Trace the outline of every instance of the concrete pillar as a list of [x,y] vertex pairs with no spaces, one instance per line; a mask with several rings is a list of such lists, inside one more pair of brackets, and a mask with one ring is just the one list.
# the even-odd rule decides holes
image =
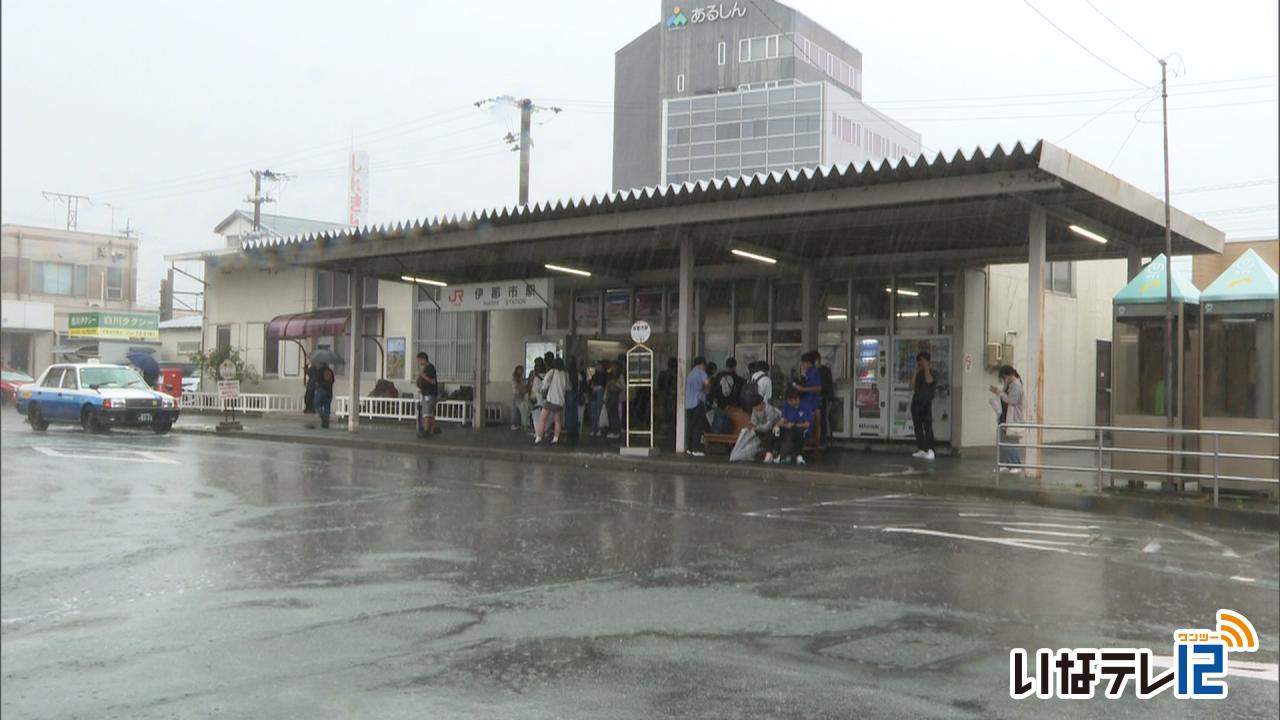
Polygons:
[[488,363],[489,344],[488,339],[488,311],[476,312],[474,355],[473,428],[482,429],[485,425],[486,370]]
[[[1044,292],[1046,269],[1046,215],[1043,209],[1035,208],[1030,211],[1028,229],[1029,251],[1028,265],[1027,366],[1024,372],[1025,388],[1025,411],[1026,421],[1032,423],[1043,423],[1044,379]],[[1028,444],[1043,445],[1043,432],[1039,430],[1024,435]],[[1031,465],[1040,464],[1041,453],[1036,448],[1027,448],[1027,463]],[[1031,471],[1032,475],[1038,476],[1040,471]]]
[[349,398],[348,419],[347,423],[349,432],[358,433],[359,419],[360,380],[362,364],[363,336],[363,276],[359,268],[352,268],[350,276],[351,313],[350,328],[351,346],[347,365],[349,380],[348,394]]
[[1127,248],[1127,268],[1126,279],[1131,280],[1137,276],[1141,271],[1142,267],[1142,254],[1140,248],[1136,246],[1131,246]]
[[677,391],[675,437],[675,451],[682,454],[686,449],[685,442],[685,378],[691,369],[692,353],[692,339],[694,300],[692,239],[687,234],[680,237],[679,246],[679,264],[678,289],[679,307],[677,329],[678,376],[676,380]]
[[801,281],[802,313],[802,348],[805,352],[817,348],[818,296],[815,273],[812,267],[805,267],[802,272]]

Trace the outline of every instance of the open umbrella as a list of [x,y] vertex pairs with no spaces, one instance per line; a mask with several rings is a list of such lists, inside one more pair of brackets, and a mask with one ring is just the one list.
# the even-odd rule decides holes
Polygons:
[[310,357],[310,362],[313,366],[320,364],[336,365],[342,363],[340,356],[332,350],[327,348],[321,348],[312,353]]
[[158,378],[160,374],[160,368],[158,362],[149,353],[138,351],[133,351],[126,354],[127,360],[140,370],[145,377],[150,378]]

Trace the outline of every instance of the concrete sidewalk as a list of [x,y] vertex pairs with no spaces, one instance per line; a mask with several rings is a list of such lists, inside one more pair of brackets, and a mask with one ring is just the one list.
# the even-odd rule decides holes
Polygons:
[[[1046,472],[1041,479],[995,473],[992,457],[957,457],[941,454],[933,461],[913,459],[910,445],[875,451],[833,448],[806,456],[810,463],[802,467],[727,462],[727,448],[714,448],[704,459],[673,454],[669,437],[662,453],[652,458],[622,457],[616,441],[582,438],[577,445],[535,446],[529,433],[502,428],[471,429],[444,424],[442,432],[430,438],[418,438],[412,422],[362,422],[359,433],[351,434],[337,420],[330,429],[320,429],[314,415],[281,414],[240,417],[244,430],[218,435],[238,438],[415,453],[476,456],[520,462],[538,462],[684,475],[708,475],[774,482],[794,482],[918,494],[990,497],[1065,509],[1089,511],[1155,520],[1178,519],[1240,529],[1280,530],[1280,506],[1273,502],[1223,498],[1220,508],[1214,508],[1205,495],[1175,495],[1162,491],[1107,488],[1099,495],[1094,473]],[[215,434],[220,414],[185,413],[175,427],[175,432]],[[1046,464],[1087,464],[1079,451],[1046,451]]]

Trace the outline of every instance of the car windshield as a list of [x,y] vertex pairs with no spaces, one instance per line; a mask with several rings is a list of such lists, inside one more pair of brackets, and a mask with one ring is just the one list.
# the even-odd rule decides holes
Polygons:
[[132,388],[147,389],[146,383],[134,370],[122,367],[81,368],[81,388]]
[[23,373],[14,371],[0,371],[0,379],[12,382],[21,382],[25,383],[29,382],[33,382],[33,378]]

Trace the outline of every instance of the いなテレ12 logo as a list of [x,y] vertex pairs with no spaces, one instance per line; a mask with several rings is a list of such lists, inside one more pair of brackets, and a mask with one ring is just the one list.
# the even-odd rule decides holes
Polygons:
[[[1015,699],[1029,698],[1091,699],[1101,684],[1104,697],[1110,699],[1121,698],[1131,680],[1134,694],[1141,699],[1150,699],[1172,687],[1178,699],[1225,699],[1228,694],[1227,675],[1231,654],[1257,652],[1260,639],[1253,625],[1243,614],[1227,609],[1219,609],[1216,615],[1216,627],[1212,629],[1178,629],[1173,634],[1174,653],[1170,662],[1153,654],[1149,648],[1088,648],[1038,649],[1032,654],[1020,647],[1010,651],[1010,696]],[[1155,672],[1156,665],[1168,668],[1162,673]]]

